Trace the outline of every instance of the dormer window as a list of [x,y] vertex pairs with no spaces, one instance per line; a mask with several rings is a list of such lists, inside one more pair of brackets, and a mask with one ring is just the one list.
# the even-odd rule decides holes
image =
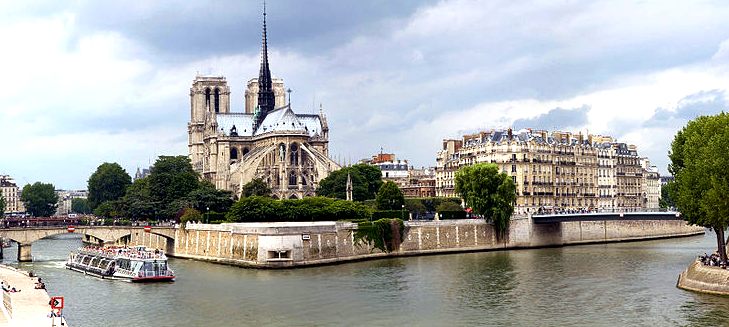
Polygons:
[[237,130],[235,126],[236,125],[233,125],[230,131],[230,136],[238,136]]

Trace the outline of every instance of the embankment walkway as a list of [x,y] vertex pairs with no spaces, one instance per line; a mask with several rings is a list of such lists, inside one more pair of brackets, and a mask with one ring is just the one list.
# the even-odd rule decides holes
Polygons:
[[[45,289],[35,289],[35,284],[38,277],[29,277],[28,273],[8,266],[0,265],[0,279],[6,283],[20,291],[13,293],[0,291],[3,293],[2,317],[0,317],[0,326],[52,326],[51,318],[48,317],[51,311],[49,305],[50,298]],[[60,327],[60,318],[55,318],[56,325]],[[69,326],[66,322],[65,326]]]

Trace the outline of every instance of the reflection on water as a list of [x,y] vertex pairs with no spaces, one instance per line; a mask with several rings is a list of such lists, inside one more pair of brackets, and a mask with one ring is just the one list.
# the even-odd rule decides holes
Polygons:
[[[175,283],[143,285],[97,279],[64,269],[64,262],[69,252],[82,245],[77,235],[61,235],[32,243],[35,262],[20,264],[23,268],[33,270],[46,280],[50,295],[65,295],[69,322],[74,326],[181,326],[298,325],[313,326],[365,325],[374,326],[410,325],[428,326],[455,325],[555,326],[572,325],[612,326],[619,325],[685,325],[700,326],[729,324],[729,298],[686,292],[675,287],[676,277],[697,254],[709,251],[715,245],[712,235],[679,239],[542,249],[396,258],[293,270],[253,270],[180,259],[169,259],[178,277]],[[16,249],[12,247],[5,251],[5,263],[15,264]]]

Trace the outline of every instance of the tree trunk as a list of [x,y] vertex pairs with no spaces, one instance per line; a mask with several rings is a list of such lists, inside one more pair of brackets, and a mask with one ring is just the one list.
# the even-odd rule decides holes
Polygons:
[[718,247],[718,251],[720,259],[720,265],[725,268],[727,261],[727,257],[726,246],[724,236],[724,228],[714,228],[715,232],[717,236]]

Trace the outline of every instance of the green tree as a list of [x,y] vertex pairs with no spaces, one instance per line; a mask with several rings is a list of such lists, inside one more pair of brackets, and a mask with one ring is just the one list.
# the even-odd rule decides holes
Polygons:
[[193,208],[194,208],[201,212],[216,212],[223,213],[229,210],[233,203],[233,197],[232,192],[223,190],[216,189],[214,185],[207,181],[202,181],[197,189],[190,192],[186,198]]
[[359,164],[348,167],[345,167],[331,173],[318,184],[317,195],[341,199],[346,199],[346,191],[347,177],[349,173],[352,183],[353,200],[357,201],[362,201],[370,199],[375,199],[377,193],[383,182],[381,178],[382,174],[379,167],[366,164]]
[[5,210],[6,206],[6,201],[2,194],[0,194],[0,217],[3,217],[4,215]]
[[438,205],[438,206],[436,210],[437,212],[452,211],[463,211],[463,209],[460,205],[453,202],[447,201],[445,201]]
[[106,218],[116,218],[121,217],[121,201],[117,200],[118,201],[107,201],[103,203],[96,207],[93,212],[95,216]]
[[48,184],[39,182],[35,182],[34,184],[28,184],[24,186],[21,196],[21,200],[24,204],[27,211],[32,215],[38,217],[47,217],[52,215],[55,213],[58,197],[55,192],[55,188],[52,184]]
[[271,196],[271,189],[263,180],[259,178],[255,178],[249,182],[244,185],[242,189],[242,197],[255,196]]
[[124,196],[127,188],[131,183],[131,177],[118,163],[102,163],[90,177],[88,181],[88,198],[89,206],[92,210],[97,208],[103,202],[116,200]]
[[376,201],[377,209],[382,210],[401,210],[404,203],[404,198],[403,194],[399,188],[394,182],[390,181],[386,181],[380,188],[376,196]]
[[175,216],[181,208],[180,203],[185,201],[189,193],[199,187],[199,176],[193,169],[188,156],[160,156],[152,167],[148,178],[150,195],[153,201],[158,204],[161,210],[158,211],[158,216],[165,218],[169,218]]
[[691,121],[681,130],[676,135],[671,146],[669,170],[675,178],[675,185],[669,189],[670,196],[674,201],[686,221],[691,224],[712,228],[716,232],[717,242],[717,248],[723,266],[727,262],[726,243],[724,234],[729,218],[729,203],[726,196],[729,191],[729,151],[729,114],[722,113],[714,116],[701,116]]
[[157,211],[156,209],[158,205],[152,198],[149,187],[149,178],[142,178],[136,180],[128,187],[126,192],[120,201],[122,205],[122,215],[132,220],[149,219],[155,218]]
[[92,211],[89,206],[88,204],[88,200],[83,198],[75,198],[73,199],[72,200],[72,212],[79,214],[88,214],[92,213]]
[[281,201],[275,200],[269,197],[255,196],[242,198],[232,206],[230,210],[226,215],[226,220],[236,222],[255,221],[277,220],[277,216],[282,213]]
[[661,195],[659,201],[659,207],[662,208],[671,208],[676,207],[675,201],[671,198],[672,189],[675,188],[675,182],[671,181],[661,187]]
[[406,210],[411,213],[416,217],[421,215],[425,213],[427,210],[426,206],[424,205],[422,199],[417,199],[409,198],[404,201]]
[[192,208],[188,208],[184,210],[184,212],[180,218],[180,223],[183,225],[190,221],[201,221],[202,219],[202,214],[197,210]]
[[504,237],[509,225],[512,214],[514,210],[514,203],[516,199],[516,188],[512,178],[505,173],[500,173],[497,165],[488,163],[482,163],[460,168],[456,173],[455,180],[455,190],[465,201],[466,205],[472,209],[474,213],[481,215],[490,220],[494,223],[495,230],[499,238]]

